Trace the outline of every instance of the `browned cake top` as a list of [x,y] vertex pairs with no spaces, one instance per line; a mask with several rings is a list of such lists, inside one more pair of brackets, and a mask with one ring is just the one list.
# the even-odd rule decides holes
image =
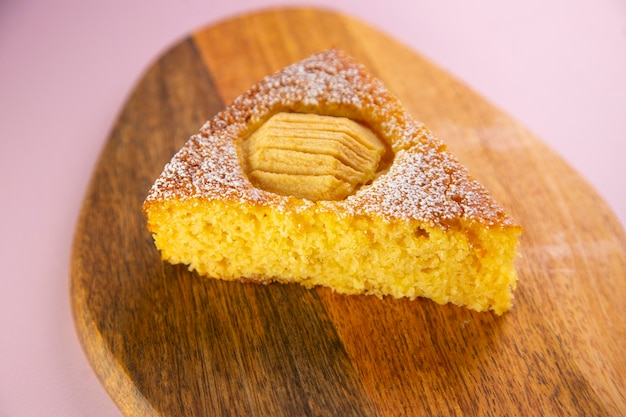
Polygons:
[[[435,225],[445,225],[453,219],[463,218],[489,225],[511,225],[515,224],[480,184],[468,176],[467,170],[446,150],[442,142],[433,136],[424,125],[413,118],[379,80],[368,73],[363,66],[338,50],[328,50],[292,65],[258,83],[204,125],[196,135],[192,136],[167,165],[151,189],[145,203],[145,209],[155,200],[183,199],[227,200],[256,205],[268,205],[280,210],[302,210],[316,206],[316,209],[349,215],[356,214],[376,215],[390,219],[422,220]],[[244,174],[238,155],[238,144],[277,112],[299,112],[348,117],[367,125],[389,144],[395,156],[390,167],[369,185],[340,201],[312,201],[275,194],[255,188]]]

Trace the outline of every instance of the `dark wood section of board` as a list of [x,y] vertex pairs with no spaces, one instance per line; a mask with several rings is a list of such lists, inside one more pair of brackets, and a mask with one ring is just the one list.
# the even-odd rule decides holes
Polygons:
[[[119,116],[92,177],[77,226],[71,264],[71,292],[76,329],[91,366],[119,408],[127,416],[246,416],[555,415],[626,415],[626,240],[620,224],[592,188],[536,137],[487,101],[422,57],[374,29],[345,15],[312,9],[268,10],[239,17],[196,32],[164,53],[142,77]],[[264,76],[326,47],[340,47],[362,62],[392,90],[418,118],[426,123],[525,228],[518,267],[520,278],[513,310],[500,317],[421,299],[415,301],[339,295],[323,288],[309,290],[297,285],[260,285],[201,278],[182,266],[163,263],[146,228],[141,206],[148,190],[169,159],[203,123]]]

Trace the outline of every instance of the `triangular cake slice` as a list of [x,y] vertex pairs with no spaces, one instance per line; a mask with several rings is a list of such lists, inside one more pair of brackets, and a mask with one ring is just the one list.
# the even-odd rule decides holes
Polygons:
[[510,309],[517,276],[514,265],[521,228],[428,129],[405,110],[401,103],[361,65],[339,50],[328,50],[292,65],[262,80],[203,126],[174,156],[152,187],[143,207],[156,245],[167,262],[186,264],[201,275],[228,280],[299,283],[307,287],[326,286],[340,293],[416,298],[427,297],[438,303],[452,303],[480,311],[492,310],[498,315]]

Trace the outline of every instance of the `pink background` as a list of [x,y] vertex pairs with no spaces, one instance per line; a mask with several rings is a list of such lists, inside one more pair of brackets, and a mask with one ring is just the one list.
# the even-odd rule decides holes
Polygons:
[[68,266],[74,226],[90,174],[116,117],[133,86],[150,63],[168,47],[193,30],[237,14],[271,6],[305,4],[340,10],[383,30],[448,70],[537,134],[586,178],[626,224],[626,3],[622,0],[573,1],[569,0],[479,1],[334,0],[278,2],[255,0],[201,1],[197,0],[121,1],[86,2],[75,0],[44,1],[4,0],[0,2],[0,120],[1,263],[4,270],[0,290],[0,416],[115,416],[120,414],[99,384],[77,343],[70,312],[68,292]]

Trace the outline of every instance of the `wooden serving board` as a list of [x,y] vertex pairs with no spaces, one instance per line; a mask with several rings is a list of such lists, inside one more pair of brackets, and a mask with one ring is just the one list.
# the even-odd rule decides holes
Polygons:
[[[578,416],[626,415],[626,237],[617,219],[585,181],[526,129],[428,61],[383,34],[347,16],[312,9],[272,10],[240,17],[197,32],[168,50],[144,75],[118,118],[93,176],[76,230],[71,267],[71,292],[76,329],[88,359],[114,401],[126,416],[248,416],[557,415]],[[364,64],[392,90],[418,118],[426,123],[525,228],[521,241],[520,278],[513,310],[501,317],[423,300],[412,301],[335,294],[324,288],[308,290],[296,285],[255,285],[201,278],[181,267],[162,262],[146,228],[141,206],[150,186],[175,151],[209,118],[263,77],[329,46],[343,49]]]

